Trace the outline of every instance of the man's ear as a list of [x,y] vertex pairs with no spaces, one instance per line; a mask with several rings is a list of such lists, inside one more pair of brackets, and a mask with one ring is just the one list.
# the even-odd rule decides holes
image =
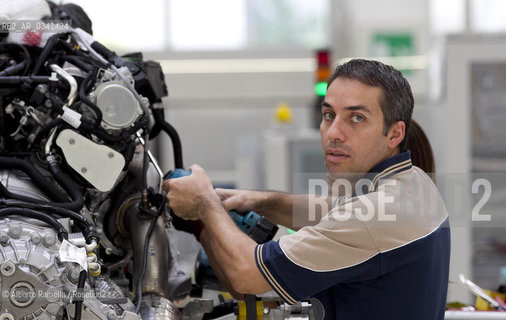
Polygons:
[[405,136],[406,131],[405,133],[406,126],[404,122],[405,121],[397,121],[396,123],[392,124],[390,128],[387,137],[388,135],[388,143],[387,145],[389,149],[392,149],[397,148],[400,143],[401,143]]

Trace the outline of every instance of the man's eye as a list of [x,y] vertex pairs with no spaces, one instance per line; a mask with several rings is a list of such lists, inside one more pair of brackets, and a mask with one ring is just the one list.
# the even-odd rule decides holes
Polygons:
[[325,112],[322,114],[324,119],[327,120],[333,120],[334,117],[332,113],[328,112]]
[[352,117],[352,121],[356,123],[363,122],[361,121],[365,120],[365,118],[359,115],[353,115]]

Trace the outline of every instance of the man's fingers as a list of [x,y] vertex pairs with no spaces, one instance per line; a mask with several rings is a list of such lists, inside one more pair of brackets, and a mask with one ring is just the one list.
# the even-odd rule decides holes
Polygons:
[[230,189],[216,188],[215,190],[216,192],[220,197],[222,201],[223,201],[232,196],[233,194],[234,193],[230,192]]
[[231,198],[229,198],[222,201],[223,208],[224,207],[227,211],[231,210],[236,209],[235,201],[231,200]]

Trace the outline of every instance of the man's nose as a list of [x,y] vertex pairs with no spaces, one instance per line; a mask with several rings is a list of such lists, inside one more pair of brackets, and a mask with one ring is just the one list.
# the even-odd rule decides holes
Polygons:
[[327,132],[328,139],[332,141],[334,140],[341,141],[345,141],[345,135],[344,126],[340,118],[336,117],[328,129]]

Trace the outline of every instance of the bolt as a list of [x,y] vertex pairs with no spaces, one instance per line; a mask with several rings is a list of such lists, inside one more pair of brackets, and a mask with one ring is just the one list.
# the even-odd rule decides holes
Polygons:
[[15,267],[14,263],[10,261],[5,261],[0,267],[0,273],[4,276],[8,277],[12,276],[15,272]]
[[113,157],[114,159],[114,153],[112,152],[111,151],[108,155],[108,157],[112,159]]
[[14,320],[14,317],[9,313],[4,313],[0,315],[0,320]]
[[58,314],[60,310],[60,306],[56,303],[51,303],[46,307],[46,311],[53,316],[59,315]]
[[4,244],[8,242],[9,241],[9,237],[7,233],[4,231],[0,231],[0,243]]
[[11,237],[16,239],[20,237],[22,232],[22,228],[21,225],[17,224],[11,224],[13,225],[9,225],[9,228],[8,233]]
[[70,140],[69,138],[69,143],[70,145],[74,145],[75,143],[75,139],[71,138]]
[[68,275],[70,280],[73,282],[77,282],[79,278],[80,272],[80,270],[77,266],[70,271]]
[[115,311],[114,310],[110,310],[107,314],[107,319],[109,320],[113,320],[117,318],[117,315]]
[[112,254],[113,250],[113,249],[109,247],[105,249],[105,253],[108,255]]
[[33,244],[39,244],[41,240],[41,238],[40,234],[36,232],[32,232],[30,235],[30,238]]
[[49,247],[55,244],[56,243],[56,239],[53,235],[49,234],[47,234],[43,236],[42,241],[43,245],[47,247]]

